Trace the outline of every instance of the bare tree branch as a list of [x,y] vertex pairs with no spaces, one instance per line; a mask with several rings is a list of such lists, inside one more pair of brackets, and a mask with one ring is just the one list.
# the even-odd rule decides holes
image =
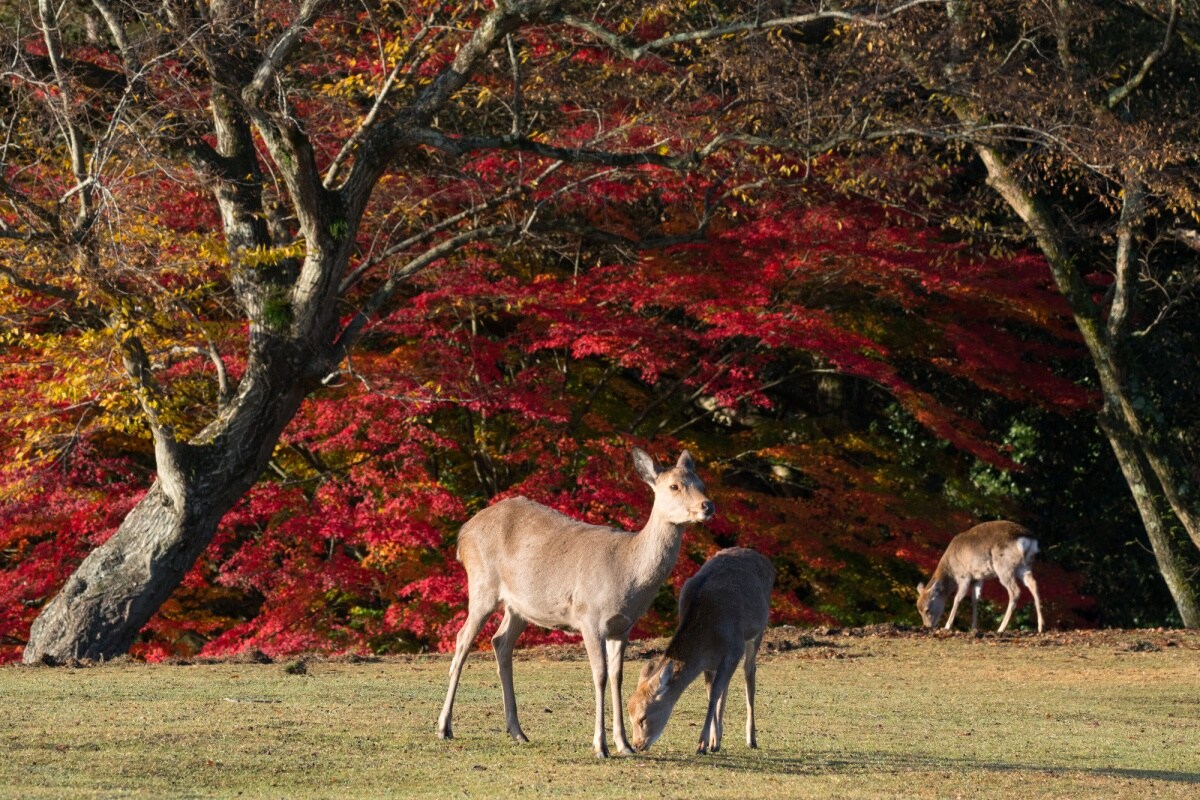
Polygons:
[[423,228],[420,232],[392,245],[358,265],[343,279],[339,287],[339,294],[343,294],[358,282],[367,271],[398,254],[421,244],[465,221],[497,207],[528,192],[541,181],[563,166],[563,162],[557,162],[550,165],[531,180],[446,218],[435,224]]
[[597,23],[573,14],[563,14],[558,17],[559,22],[586,32],[628,59],[637,60],[652,52],[666,49],[679,44],[712,40],[740,33],[796,27],[820,21],[840,21],[872,27],[883,27],[889,19],[916,7],[933,4],[942,4],[946,0],[912,0],[893,9],[882,12],[864,6],[861,10],[826,9],[804,14],[783,16],[771,19],[756,19],[724,25],[702,30],[680,32],[635,45],[627,38],[612,32]]
[[377,123],[386,102],[408,58],[431,30],[434,14],[431,12],[424,25],[410,40],[403,54],[397,58],[396,63],[380,88],[370,111],[363,118],[356,129],[346,141],[327,169],[324,180],[325,187],[332,189],[336,184],[337,180],[346,161],[359,145],[367,134]]
[[333,345],[334,363],[340,362],[352,345],[356,342],[367,323],[384,308],[402,284],[438,260],[446,257],[470,243],[518,232],[519,227],[511,224],[498,224],[467,230],[440,243],[392,271],[387,279],[363,304],[357,313],[346,325]]
[[504,135],[500,136],[452,136],[431,128],[419,128],[409,132],[408,137],[411,142],[428,146],[456,156],[487,150],[508,150],[526,152],[558,161],[615,167],[652,165],[674,170],[682,170],[695,166],[698,156],[693,153],[672,156],[660,153],[657,148],[629,153],[581,148],[571,148],[545,144],[523,136]]
[[1162,43],[1144,59],[1138,71],[1127,81],[1109,92],[1106,101],[1107,108],[1113,109],[1123,101],[1142,84],[1153,66],[1166,54],[1174,37],[1179,14],[1179,7],[1178,0],[1172,0],[1170,13],[1165,29]]
[[[72,164],[72,171],[77,183],[82,185],[90,177],[86,158],[83,134],[74,121],[75,100],[68,81],[63,63],[61,36],[58,26],[58,11],[50,0],[38,0],[38,13],[48,57],[55,77],[57,93],[48,95],[47,102],[53,104],[52,98],[57,96],[59,107],[56,116],[62,126]],[[76,231],[86,230],[94,218],[93,195],[90,185],[79,192],[79,210],[76,221]]]
[[1145,192],[1143,186],[1135,177],[1126,182],[1117,230],[1116,274],[1113,286],[1114,295],[1107,323],[1107,334],[1111,342],[1119,342],[1128,332],[1129,315],[1133,305],[1137,282],[1137,266],[1135,262],[1135,231],[1139,227],[1144,209]]
[[254,107],[259,105],[269,85],[282,65],[300,44],[319,16],[329,0],[304,0],[296,16],[289,26],[268,48],[249,85],[243,89],[243,98],[248,106]]

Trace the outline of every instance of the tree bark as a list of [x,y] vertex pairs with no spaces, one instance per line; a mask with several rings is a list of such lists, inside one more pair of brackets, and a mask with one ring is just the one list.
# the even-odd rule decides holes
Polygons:
[[212,537],[221,515],[180,513],[157,481],[107,542],[91,552],[60,591],[35,620],[23,656],[24,663],[60,664],[83,659],[107,660],[128,651],[140,629],[177,586]]

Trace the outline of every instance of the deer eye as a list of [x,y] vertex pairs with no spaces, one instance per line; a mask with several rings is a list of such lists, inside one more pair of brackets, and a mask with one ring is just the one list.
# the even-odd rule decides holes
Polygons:
[[674,483],[670,485],[670,489],[675,492],[679,492],[680,488],[678,484]]

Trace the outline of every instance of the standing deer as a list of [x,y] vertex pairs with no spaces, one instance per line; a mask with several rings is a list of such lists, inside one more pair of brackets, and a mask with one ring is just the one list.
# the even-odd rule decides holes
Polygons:
[[716,752],[720,749],[723,713],[729,682],[743,654],[747,709],[746,736],[748,747],[757,748],[754,714],[756,655],[768,621],[770,596],[776,570],[764,556],[748,548],[731,548],[718,552],[684,585],[679,598],[680,619],[678,629],[662,655],[645,665],[628,707],[633,728],[633,744],[638,751],[648,749],[662,734],[673,708],[687,686],[703,672],[710,702],[699,738],[697,753]]
[[593,747],[597,757],[608,757],[604,718],[605,682],[612,680],[613,736],[618,753],[633,753],[624,730],[621,696],[623,658],[630,629],[648,608],[676,562],[685,524],[706,521],[715,513],[689,453],[684,450],[673,468],[661,468],[642,449],[632,448],[636,473],[654,489],[654,505],[643,530],[634,533],[583,523],[523,497],[506,499],[478,513],[461,528],[457,553],[468,574],[468,616],[458,634],[447,696],[438,723],[439,738],[452,739],[452,707],[462,667],[477,633],[501,601],[505,614],[492,640],[502,688],[507,731],[516,741],[529,741],[519,725],[512,680],[512,655],[516,640],[529,622],[546,628],[574,630],[581,633],[592,670],[596,707]]
[[954,537],[941,558],[928,584],[917,584],[917,606],[926,627],[934,627],[942,614],[952,583],[957,587],[945,629],[951,628],[961,601],[972,587],[972,630],[977,629],[977,607],[984,580],[996,577],[1009,594],[1008,608],[998,629],[1002,633],[1009,623],[1019,597],[1021,583],[1028,587],[1034,599],[1038,622],[1038,632],[1043,632],[1043,619],[1037,584],[1031,570],[1032,561],[1038,550],[1038,543],[1029,530],[1018,524],[1007,521],[994,521],[980,524]]

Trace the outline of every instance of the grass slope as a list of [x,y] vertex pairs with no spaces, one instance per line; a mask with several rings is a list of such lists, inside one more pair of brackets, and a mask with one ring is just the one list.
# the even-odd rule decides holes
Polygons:
[[[722,752],[704,757],[692,753],[705,706],[702,681],[689,689],[662,738],[648,754],[600,761],[591,757],[592,694],[588,668],[577,647],[530,651],[515,667],[518,701],[530,744],[517,746],[504,735],[499,687],[490,653],[473,653],[459,690],[453,742],[439,741],[433,732],[445,689],[448,657],[432,656],[361,661],[310,659],[300,671],[283,664],[229,663],[182,665],[111,664],[92,668],[0,668],[0,797],[656,797],[679,798],[818,797],[1196,797],[1200,791],[1200,635],[1177,631],[986,636],[830,630],[812,636],[790,629],[776,629],[759,668],[759,751],[744,746],[744,698],[739,670],[732,687]],[[636,657],[627,666],[626,697],[641,665]]]

